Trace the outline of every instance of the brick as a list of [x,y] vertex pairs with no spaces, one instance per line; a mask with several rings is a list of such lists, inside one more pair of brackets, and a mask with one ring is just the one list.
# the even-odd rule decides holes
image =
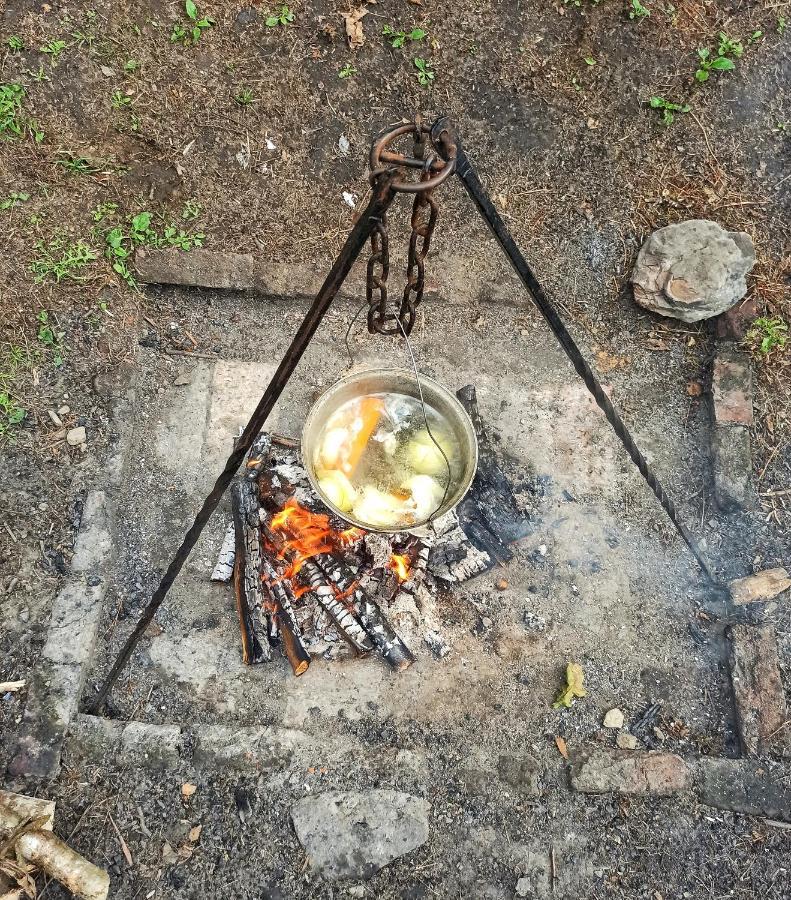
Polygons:
[[712,463],[715,501],[719,509],[727,513],[748,509],[755,503],[755,497],[752,484],[752,463],[751,446],[749,429],[745,426],[720,426],[714,426],[712,438]]
[[758,755],[773,749],[780,751],[788,742],[787,726],[788,710],[782,683],[775,630],[772,626],[733,625],[729,628],[731,677],[735,697],[737,720],[742,751],[747,755]]
[[771,600],[791,587],[791,579],[786,569],[780,567],[759,572],[753,575],[731,581],[729,586],[732,600],[737,605]]
[[208,725],[194,729],[195,742],[193,761],[196,766],[216,766],[226,769],[261,771],[274,771],[288,767],[292,762],[295,751],[303,742],[307,745],[311,742],[303,733],[286,729],[228,727],[217,725]]
[[667,795],[685,789],[689,783],[689,771],[684,761],[676,754],[608,749],[590,748],[573,753],[571,760],[571,784],[575,790],[586,793],[603,793]]
[[187,252],[177,249],[138,251],[135,257],[135,266],[140,282],[151,284],[169,284],[192,287],[245,291],[254,289],[256,285],[254,257],[250,254],[195,249]]
[[712,385],[712,395],[714,422],[718,425],[753,425],[752,390],[752,371],[749,357],[731,347],[720,347],[714,361]]
[[791,790],[781,782],[784,774],[782,769],[773,775],[764,765],[748,760],[716,759],[701,759],[697,767],[700,775],[699,800],[706,805],[743,814],[761,816],[778,821],[791,822]]
[[738,304],[715,318],[717,339],[724,340],[739,341],[743,340],[752,323],[760,314],[759,304],[756,299],[750,298]]

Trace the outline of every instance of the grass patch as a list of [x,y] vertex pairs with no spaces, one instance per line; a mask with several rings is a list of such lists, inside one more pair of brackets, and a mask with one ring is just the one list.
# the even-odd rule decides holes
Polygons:
[[28,131],[38,144],[43,140],[44,134],[34,121],[30,119],[24,114],[23,105],[26,94],[24,87],[17,83],[0,84],[0,138],[11,140],[24,135]]
[[6,344],[0,350],[0,439],[6,436],[16,426],[23,422],[27,414],[27,410],[23,407],[21,399],[14,392],[14,386],[18,376],[23,372],[32,368],[34,360],[30,351],[25,348],[15,344]]
[[68,243],[60,237],[50,242],[38,241],[36,245],[37,255],[30,267],[35,279],[36,283],[41,283],[50,278],[59,283],[65,279],[77,281],[84,281],[87,277],[81,273],[86,266],[97,258],[97,253],[81,241]]
[[767,357],[774,349],[784,349],[787,340],[788,326],[784,320],[780,318],[759,317],[754,321],[746,336],[748,343]]

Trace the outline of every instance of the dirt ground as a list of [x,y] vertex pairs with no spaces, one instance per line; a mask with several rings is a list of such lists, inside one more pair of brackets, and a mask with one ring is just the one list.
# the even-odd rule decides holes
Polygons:
[[[622,0],[564,3],[380,0],[362,20],[365,43],[352,51],[344,36],[343,4],[294,2],[294,21],[267,27],[277,8],[243,3],[198,5],[214,22],[193,45],[170,41],[175,23],[188,24],[182,3],[124,2],[102,10],[88,4],[7,0],[1,17],[0,84],[24,86],[19,135],[0,141],[0,223],[5,239],[0,261],[0,680],[30,677],[45,637],[52,600],[67,573],[84,491],[101,482],[124,427],[112,415],[134,386],[129,422],[145,459],[143,419],[178,407],[171,384],[182,360],[163,351],[187,346],[216,360],[259,361],[284,348],[304,309],[297,301],[135,290],[112,268],[107,234],[119,226],[130,249],[131,217],[147,212],[160,240],[170,224],[213,249],[248,251],[279,270],[292,265],[297,287],[305,270],[326,271],[354,219],[343,192],[364,203],[368,144],[381,127],[415,113],[452,115],[504,218],[593,364],[613,388],[613,398],[707,545],[721,578],[788,562],[791,471],[789,351],[755,352],[759,390],[752,446],[762,509],[755,515],[728,521],[713,511],[706,455],[707,409],[692,384],[704,384],[712,345],[709,329],[653,318],[635,308],[626,284],[636,252],[652,228],[701,216],[753,235],[757,258],[749,290],[766,318],[791,319],[788,146],[791,2],[646,2],[652,15],[631,19]],[[550,841],[559,863],[550,891],[587,897],[788,897],[789,832],[684,801],[593,798],[572,794],[552,737],[595,739],[607,703],[636,711],[655,691],[641,679],[639,634],[660,635],[670,656],[655,668],[683,671],[666,689],[690,731],[670,741],[681,752],[729,754],[733,743],[718,624],[702,650],[689,636],[688,623],[708,602],[695,593],[694,569],[602,428],[602,471],[564,469],[556,443],[530,446],[536,474],[573,477],[581,501],[577,525],[593,512],[618,528],[620,589],[631,598],[624,629],[586,647],[585,628],[601,635],[607,616],[576,620],[561,489],[536,505],[558,568],[541,568],[527,546],[512,573],[515,615],[529,609],[559,625],[510,687],[475,711],[483,736],[460,716],[441,721],[400,712],[335,723],[337,733],[367,751],[325,776],[204,773],[190,804],[178,790],[194,771],[151,772],[113,757],[100,767],[69,759],[59,780],[37,790],[58,800],[58,831],[113,873],[113,897],[338,897],[345,893],[306,872],[287,810],[319,782],[337,787],[395,786],[432,800],[432,839],[418,854],[396,861],[366,885],[367,897],[512,897],[519,873],[533,872],[537,897],[546,886],[539,871]],[[424,361],[448,379],[473,360],[490,387],[487,414],[514,449],[526,430],[551,435],[555,415],[575,450],[573,378],[532,308],[515,308],[520,293],[458,185],[442,189],[442,211],[427,276],[449,275],[417,338]],[[107,649],[145,598],[176,544],[199,496],[200,478],[153,511],[157,482],[129,494],[126,559],[132,595],[107,613]],[[591,705],[561,716],[548,709],[569,642],[584,657],[599,691]],[[514,798],[486,773],[513,741],[545,766],[540,798]],[[166,681],[147,709],[142,685],[119,693],[119,713],[164,722],[173,714],[205,716],[209,707]],[[473,652],[501,679],[506,667],[491,638],[472,636],[478,614],[492,605],[490,584],[472,582],[459,614]],[[735,69],[696,83],[697,47],[715,48],[721,30],[745,44]],[[330,382],[348,363],[331,355],[354,307],[347,303],[332,314],[326,339],[328,368],[311,388]],[[0,699],[0,763],[3,767],[24,706],[25,691]],[[537,411],[523,423],[495,403],[496,389],[521,383]],[[162,864],[162,842],[178,846],[195,823],[204,825],[199,849],[177,866]],[[43,266],[80,241],[96,256],[84,266]],[[394,49],[381,33],[385,24],[407,31],[419,25],[428,36]],[[654,95],[691,107],[668,126],[647,102]],[[390,217],[398,277],[407,213],[404,205]],[[791,625],[780,612],[775,621],[788,675]],[[610,586],[589,568],[578,582],[602,600]],[[85,425],[87,448],[67,446],[62,429]],[[413,761],[382,769],[392,747],[410,751]],[[107,814],[126,837],[134,863],[127,866]],[[414,58],[425,59],[436,77],[421,86]],[[599,460],[599,447],[589,448],[576,459]],[[250,716],[239,701],[228,722]],[[447,334],[459,335],[455,361]],[[144,556],[154,534],[159,553]]]

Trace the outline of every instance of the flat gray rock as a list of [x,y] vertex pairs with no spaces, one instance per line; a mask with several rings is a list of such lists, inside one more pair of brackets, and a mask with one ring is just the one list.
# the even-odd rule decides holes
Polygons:
[[313,869],[328,879],[367,879],[392,861],[422,845],[428,839],[428,814],[431,806],[426,800],[398,791],[375,789],[364,792],[331,791],[301,800],[292,807],[291,815],[298,839],[304,848]]
[[691,323],[717,315],[729,309],[745,295],[747,290],[745,276],[754,265],[755,255],[752,239],[745,232],[728,232],[712,220],[695,219],[664,227],[651,234],[640,250],[631,279],[636,302],[650,311]]

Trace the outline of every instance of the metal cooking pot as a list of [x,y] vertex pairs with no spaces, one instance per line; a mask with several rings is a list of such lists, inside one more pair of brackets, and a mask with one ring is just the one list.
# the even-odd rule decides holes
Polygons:
[[[413,371],[399,369],[379,369],[359,372],[344,377],[330,387],[314,404],[308,414],[303,428],[301,445],[303,462],[313,488],[325,504],[340,518],[367,531],[392,532],[420,532],[429,520],[402,527],[378,528],[357,519],[349,512],[342,512],[328,499],[319,486],[314,467],[314,461],[323,426],[339,407],[351,400],[375,393],[400,393],[420,400],[420,395]],[[442,416],[458,442],[461,468],[457,486],[449,492],[444,502],[431,518],[435,518],[455,508],[470,488],[477,468],[478,450],[476,435],[467,412],[452,392],[434,380],[421,374],[420,381],[425,402]]]

